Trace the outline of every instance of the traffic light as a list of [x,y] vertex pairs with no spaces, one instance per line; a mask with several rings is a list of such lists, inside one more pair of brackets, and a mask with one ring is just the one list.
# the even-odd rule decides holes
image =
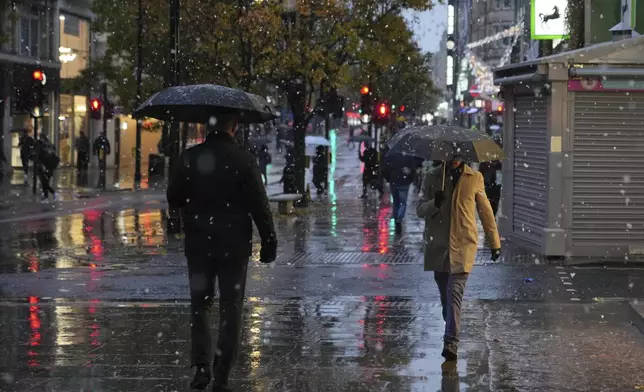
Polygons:
[[91,118],[94,119],[100,120],[102,118],[101,113],[102,103],[100,99],[94,98],[90,100],[90,106]]
[[405,105],[400,105],[399,109],[400,111],[400,113],[404,113],[406,108],[405,109]]
[[370,115],[372,111],[371,104],[372,100],[370,88],[367,86],[362,86],[360,90],[361,96],[361,101],[360,114],[365,114]]
[[390,119],[391,111],[391,106],[386,102],[379,102],[376,108],[376,112],[374,116],[374,121],[375,123],[384,124],[388,123]]
[[45,79],[45,77],[43,71],[39,69],[37,69],[33,71],[32,76],[33,80],[42,83]]

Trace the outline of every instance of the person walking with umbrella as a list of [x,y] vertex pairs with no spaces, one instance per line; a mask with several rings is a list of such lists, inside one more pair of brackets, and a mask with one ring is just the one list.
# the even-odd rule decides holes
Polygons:
[[498,260],[501,246],[493,211],[485,194],[483,176],[466,165],[456,151],[451,159],[427,173],[423,183],[422,195],[417,203],[416,210],[419,217],[425,220],[424,267],[426,271],[434,271],[434,277],[440,293],[443,319],[446,323],[444,337],[444,348],[442,354],[447,360],[456,360],[460,333],[460,322],[462,299],[466,283],[476,258],[478,233],[476,214],[477,210],[483,226],[488,244],[492,250],[492,260]]
[[383,177],[389,182],[393,203],[393,217],[395,221],[395,229],[398,234],[402,231],[402,222],[406,212],[407,202],[410,186],[414,180],[416,168],[420,160],[412,155],[404,154],[395,154],[387,153],[384,158],[383,167]]
[[28,181],[29,167],[29,162],[32,157],[34,153],[35,143],[34,139],[30,136],[31,130],[27,129],[24,129],[22,134],[19,139],[19,144],[21,163],[23,168],[24,176],[24,181],[26,185]]
[[364,167],[362,175],[363,188],[360,198],[366,198],[368,189],[377,189],[381,197],[383,195],[383,189],[380,174],[380,166],[378,152],[374,147],[368,147],[361,153],[359,153],[359,159],[364,163]]
[[187,150],[182,154],[171,177],[167,193],[170,208],[182,210],[185,233],[185,252],[187,257],[191,297],[192,366],[197,368],[191,387],[195,389],[205,389],[210,382],[211,376],[209,363],[211,359],[210,309],[215,293],[214,280],[218,280],[220,295],[220,317],[219,332],[214,359],[214,382],[213,391],[220,392],[228,391],[229,376],[236,359],[241,336],[242,313],[248,262],[251,254],[252,222],[257,226],[261,239],[260,262],[269,263],[276,259],[277,240],[271,211],[256,159],[236,144],[233,138],[240,115],[233,113],[218,116],[216,124],[204,143]]

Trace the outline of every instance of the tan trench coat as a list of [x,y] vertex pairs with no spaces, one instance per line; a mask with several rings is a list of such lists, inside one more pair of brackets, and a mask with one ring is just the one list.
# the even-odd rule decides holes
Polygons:
[[419,217],[425,219],[424,266],[426,271],[435,271],[456,273],[471,272],[476,256],[478,245],[478,232],[476,216],[477,209],[484,230],[488,246],[492,249],[500,249],[500,241],[493,211],[485,193],[484,181],[482,174],[465,165],[463,172],[455,188],[447,175],[445,179],[445,201],[439,210],[435,207],[433,198],[436,191],[440,191],[443,183],[443,167],[439,166],[426,174],[423,183],[422,195],[417,204],[417,213]]

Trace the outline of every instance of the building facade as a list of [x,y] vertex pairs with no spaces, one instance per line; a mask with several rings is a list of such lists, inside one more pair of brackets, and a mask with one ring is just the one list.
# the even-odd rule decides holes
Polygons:
[[86,115],[89,88],[80,87],[75,82],[81,71],[89,66],[91,58],[91,0],[24,0],[11,5],[9,1],[6,8],[0,11],[0,106],[0,143],[11,166],[15,168],[21,167],[20,154],[18,144],[20,136],[26,132],[33,135],[34,118],[23,98],[33,91],[33,70],[40,69],[45,73],[46,83],[43,88],[44,98],[42,117],[38,119],[38,133],[47,135],[58,149],[62,165],[71,165],[74,161],[73,143],[80,131],[88,128],[89,122]]
[[[515,0],[472,0],[471,22],[469,42],[477,42],[498,33],[509,29],[516,24],[515,17]],[[511,43],[511,38],[509,37],[488,43],[472,49],[472,51],[479,59],[493,68],[499,65],[501,60]]]

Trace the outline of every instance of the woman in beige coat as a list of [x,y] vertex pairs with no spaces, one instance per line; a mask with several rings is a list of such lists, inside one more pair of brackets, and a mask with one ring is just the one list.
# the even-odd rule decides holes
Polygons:
[[456,360],[460,329],[461,303],[466,282],[475,260],[478,247],[478,232],[476,216],[477,210],[484,229],[488,246],[492,249],[492,259],[497,260],[500,255],[500,241],[493,212],[485,193],[483,175],[467,166],[457,156],[452,161],[441,165],[428,172],[423,181],[422,195],[417,204],[417,215],[425,219],[424,244],[424,266],[426,271],[434,271],[435,279],[439,289],[444,319],[446,323],[445,330],[443,356],[448,360]]

